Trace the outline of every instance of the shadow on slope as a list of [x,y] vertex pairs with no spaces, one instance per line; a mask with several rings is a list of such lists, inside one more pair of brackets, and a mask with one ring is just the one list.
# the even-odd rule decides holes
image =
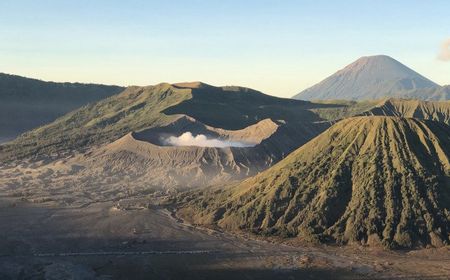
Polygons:
[[195,223],[218,226],[231,230],[244,230],[266,236],[298,237],[311,242],[336,243],[341,244],[356,243],[376,246],[395,247],[445,246],[449,241],[449,212],[450,192],[448,188],[450,181],[450,127],[444,123],[392,117],[356,117],[340,121],[269,169],[240,183],[181,196],[181,216]]
[[241,129],[254,124],[264,119],[282,120],[288,123],[293,122],[297,123],[304,122],[314,122],[323,120],[314,113],[308,110],[314,108],[323,108],[333,106],[328,104],[316,104],[305,101],[273,97],[251,89],[239,87],[215,87],[203,84],[203,86],[191,88],[192,92],[192,98],[164,110],[163,112],[167,114],[186,114],[208,125],[228,129]]

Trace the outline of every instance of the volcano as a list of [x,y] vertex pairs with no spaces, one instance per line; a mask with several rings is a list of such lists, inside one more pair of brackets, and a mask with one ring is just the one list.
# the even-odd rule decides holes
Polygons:
[[409,68],[398,61],[386,55],[371,56],[362,57],[319,83],[309,88],[294,96],[295,99],[310,100],[338,99],[361,100],[368,100],[379,99],[387,97],[393,97],[412,98],[426,100],[444,100],[447,95],[441,86],[440,86]]
[[394,117],[371,116],[367,117],[354,117],[340,121],[269,169],[240,183],[185,197],[178,214],[196,224],[214,225],[231,230],[243,230],[266,235],[280,235],[284,237],[296,237],[306,241],[344,244],[355,243],[389,247],[442,246],[449,242],[450,218],[450,128],[446,123]]

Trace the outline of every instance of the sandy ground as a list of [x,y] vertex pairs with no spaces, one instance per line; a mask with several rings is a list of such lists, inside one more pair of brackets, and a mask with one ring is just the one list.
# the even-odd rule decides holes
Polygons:
[[10,198],[1,198],[0,203],[0,279],[436,279],[450,279],[450,254],[448,248],[403,252],[378,251],[363,247],[333,247],[293,246],[236,236],[211,230],[194,228],[175,219],[168,210],[155,204],[149,204],[147,199],[122,201],[119,208],[115,202],[102,202],[79,207],[62,207],[54,205],[34,204]]

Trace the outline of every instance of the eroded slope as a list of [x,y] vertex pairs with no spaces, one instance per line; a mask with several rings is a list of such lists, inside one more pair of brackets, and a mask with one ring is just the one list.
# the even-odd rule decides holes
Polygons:
[[368,111],[362,113],[361,115],[388,116],[392,116],[413,118],[439,121],[448,124],[450,123],[450,101],[426,101],[407,99],[387,99]]
[[392,117],[356,117],[341,121],[297,150],[273,167],[258,175],[226,189],[216,189],[187,197],[179,214],[195,223],[210,224],[233,230],[248,230],[256,233],[288,236],[321,242],[351,243],[359,242],[390,247],[409,247],[427,245],[441,246],[449,241],[450,217],[449,211],[450,203],[450,130],[448,125],[438,122]]

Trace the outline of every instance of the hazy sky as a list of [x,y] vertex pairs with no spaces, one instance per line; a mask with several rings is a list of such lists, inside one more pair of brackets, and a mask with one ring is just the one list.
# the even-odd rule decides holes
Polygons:
[[379,54],[390,55],[427,77],[440,84],[450,84],[450,62],[437,59],[442,45],[450,39],[450,1],[396,0],[383,1],[367,0],[348,1],[230,0],[164,0],[158,1],[70,0],[0,0],[0,72],[10,73],[56,81],[74,81],[129,85],[147,85],[162,82],[194,81],[199,80],[216,85],[239,85],[251,87],[273,95],[289,97],[321,80],[361,56]]

